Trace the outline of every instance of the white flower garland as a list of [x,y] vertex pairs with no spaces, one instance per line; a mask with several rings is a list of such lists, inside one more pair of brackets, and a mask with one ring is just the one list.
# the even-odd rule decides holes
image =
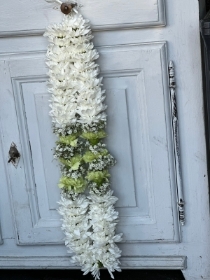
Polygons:
[[[69,15],[65,15],[62,22],[48,27],[45,33],[50,42],[47,52],[47,64],[49,68],[49,83],[48,90],[51,94],[50,106],[54,132],[58,137],[54,157],[60,159],[62,175],[59,184],[61,191],[61,198],[59,212],[62,216],[62,228],[65,234],[65,244],[74,254],[72,258],[73,263],[81,265],[84,274],[91,272],[95,279],[100,279],[100,268],[107,268],[112,278],[115,270],[120,271],[119,260],[121,252],[115,243],[121,241],[121,234],[114,234],[118,220],[118,215],[113,206],[117,200],[110,188],[108,167],[115,165],[115,161],[101,141],[105,137],[106,117],[105,111],[106,107],[103,103],[105,96],[105,92],[101,87],[102,78],[98,78],[99,68],[95,61],[99,56],[93,45],[91,31],[87,21],[79,14],[72,11]],[[85,195],[85,189],[89,189],[89,194]]]

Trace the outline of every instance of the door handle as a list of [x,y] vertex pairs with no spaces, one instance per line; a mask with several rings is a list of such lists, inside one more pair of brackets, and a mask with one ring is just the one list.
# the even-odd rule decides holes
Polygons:
[[10,163],[11,162],[16,168],[17,166],[20,158],[20,154],[15,143],[13,141],[10,147],[9,154],[9,158],[8,163]]

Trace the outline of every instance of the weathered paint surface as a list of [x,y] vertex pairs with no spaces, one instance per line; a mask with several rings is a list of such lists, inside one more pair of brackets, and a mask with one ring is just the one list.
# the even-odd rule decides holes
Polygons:
[[[110,121],[109,128],[109,147],[118,159],[118,164],[113,171],[113,186],[120,199],[118,204],[121,216],[120,230],[125,232],[125,242],[120,245],[123,250],[122,268],[149,268],[182,269],[187,280],[210,279],[210,240],[209,205],[204,131],[199,26],[198,0],[132,1],[132,5],[126,1],[106,1],[102,4],[99,0],[93,1],[80,1],[83,6],[81,10],[91,21],[96,29],[94,41],[101,55],[99,62],[107,91]],[[56,162],[52,161],[52,148],[54,144],[48,113],[48,96],[46,90],[46,71],[44,60],[47,42],[41,35],[46,25],[50,22],[60,20],[61,16],[59,12],[51,9],[45,1],[33,2],[28,0],[20,1],[13,0],[8,2],[2,1],[0,5],[2,13],[0,20],[0,124],[0,167],[1,177],[0,215],[2,242],[0,246],[0,267],[12,268],[64,268],[71,267],[62,240],[59,218],[55,210],[59,194],[56,184],[59,173]],[[174,62],[176,69],[176,90],[179,119],[181,166],[185,203],[186,224],[180,230],[178,220],[174,161],[167,67],[169,59]],[[17,169],[11,164],[7,164],[9,148],[12,142],[16,144],[21,156]],[[116,10],[121,14],[118,18]]]

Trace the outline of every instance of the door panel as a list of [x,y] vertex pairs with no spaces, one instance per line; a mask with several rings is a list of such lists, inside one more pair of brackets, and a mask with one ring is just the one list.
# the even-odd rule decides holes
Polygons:
[[[81,0],[76,2],[81,5],[81,12],[85,17],[89,19],[94,30],[102,30],[130,28],[158,26],[162,26],[165,25],[165,0],[132,0],[132,2],[125,0],[108,0],[104,1],[98,0]],[[0,35],[5,36],[18,33],[25,34],[30,30],[29,34],[39,33],[39,30],[43,30],[50,21],[60,21],[62,14],[58,11],[52,9],[53,5],[48,4],[44,1],[34,1],[22,0],[21,2],[17,1],[8,1],[6,6],[4,1],[0,3],[1,16],[0,21]],[[13,20],[9,20],[11,16]]]
[[[179,239],[178,229],[174,225],[174,210],[172,206],[171,190],[174,186],[173,167],[173,156],[171,146],[171,129],[168,98],[167,75],[166,43],[155,43],[123,46],[99,47],[101,74],[104,78],[104,87],[107,93],[108,115],[108,135],[107,142],[110,150],[119,163],[111,170],[112,176],[112,186],[119,199],[117,205],[120,215],[120,222],[117,230],[124,233],[124,242],[173,242]],[[52,132],[49,111],[49,96],[46,86],[46,70],[44,53],[15,56],[11,61],[1,62],[1,79],[8,79],[2,90],[1,99],[4,121],[2,132],[5,136],[3,145],[4,151],[8,151],[8,145],[14,141],[21,153],[21,159],[17,169],[10,165],[8,167],[15,215],[16,237],[18,245],[58,244],[62,243],[63,237],[60,227],[60,217],[56,211],[59,192],[57,185],[60,176],[58,163],[53,158],[53,149],[56,139]],[[13,129],[7,130],[12,123]],[[161,157],[161,166],[159,163]]]
[[[118,163],[115,167],[111,169],[113,187],[117,196],[123,205],[119,204],[120,219],[119,230],[124,232],[124,242],[136,242],[175,241],[178,237],[178,229],[174,227],[173,211],[171,201],[171,188],[174,188],[173,165],[173,154],[171,148],[171,127],[169,113],[167,78],[167,72],[166,47],[165,43],[155,43],[153,44],[147,44],[105,47],[99,48],[101,69],[107,96],[108,112],[108,136],[107,140],[110,151],[114,154],[117,159]],[[160,194],[164,193],[164,197]]]
[[[36,65],[36,59],[30,61],[33,63],[32,65],[28,59],[14,60],[11,64],[7,62],[1,62],[1,83],[3,84],[1,98],[1,104],[5,104],[1,110],[4,121],[2,125],[4,156],[6,159],[11,142],[15,142],[21,155],[20,161],[17,169],[12,165],[8,164],[7,167],[9,178],[10,178],[11,196],[14,213],[16,234],[16,241],[18,245],[39,244],[63,243],[63,235],[60,229],[60,220],[57,213],[49,202],[52,201],[52,196],[47,194],[50,193],[46,186],[46,181],[48,184],[49,176],[43,163],[42,156],[40,157],[41,150],[39,146],[41,142],[44,150],[43,143],[39,139],[43,139],[43,135],[39,138],[40,132],[36,135],[38,123],[35,114],[35,100],[33,96],[34,87],[34,79],[30,80],[30,76],[22,76],[28,65],[33,73],[33,64],[39,67],[34,66],[34,75],[40,70],[38,62]],[[37,84],[43,84],[43,78],[35,77],[36,82],[35,89]],[[43,75],[44,67],[44,56],[41,62],[42,68],[41,75]],[[52,192],[57,192],[56,183],[51,188]],[[26,96],[27,85],[30,85],[30,90]],[[46,86],[43,93],[46,94]],[[17,68],[13,67],[14,64]],[[27,72],[30,74],[30,70]],[[44,79],[45,84],[46,78]]]

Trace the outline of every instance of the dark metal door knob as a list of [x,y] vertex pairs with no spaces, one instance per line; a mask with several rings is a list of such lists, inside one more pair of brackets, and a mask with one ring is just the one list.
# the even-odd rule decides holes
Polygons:
[[15,143],[13,141],[10,147],[9,154],[9,158],[8,163],[10,163],[11,162],[16,168],[17,166],[20,158],[20,154]]

